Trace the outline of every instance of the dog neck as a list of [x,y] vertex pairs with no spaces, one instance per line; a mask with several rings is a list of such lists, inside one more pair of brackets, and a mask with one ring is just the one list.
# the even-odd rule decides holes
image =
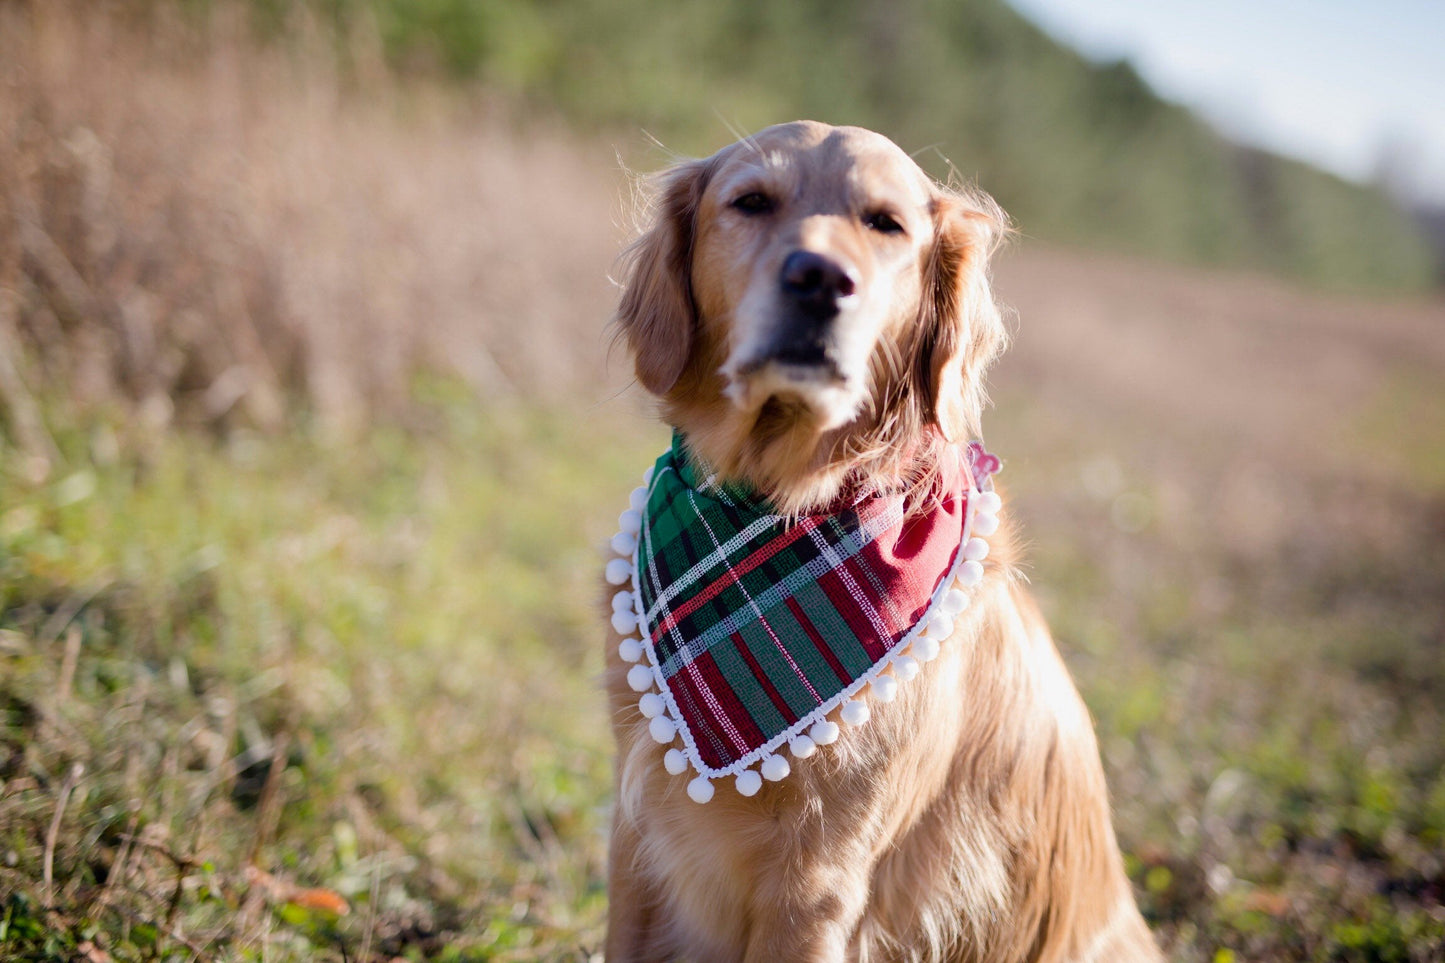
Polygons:
[[800,516],[818,512],[866,486],[876,490],[920,493],[935,486],[948,442],[908,404],[883,403],[876,410],[903,413],[884,418],[865,410],[852,424],[819,432],[805,410],[785,400],[772,399],[755,412],[740,413],[721,400],[700,402],[684,393],[675,393],[664,402],[664,419],[686,437],[691,455],[724,483],[741,483],[767,498],[781,515]]

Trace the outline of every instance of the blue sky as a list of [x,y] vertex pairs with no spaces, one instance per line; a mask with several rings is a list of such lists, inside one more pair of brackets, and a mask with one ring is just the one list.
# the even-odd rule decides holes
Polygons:
[[1358,181],[1374,178],[1384,156],[1392,156],[1399,183],[1412,196],[1445,205],[1445,0],[1211,0],[1207,3],[1174,0],[1008,0],[1048,32],[1096,60],[1127,58],[1163,97],[1195,108],[1228,136],[1304,159]]

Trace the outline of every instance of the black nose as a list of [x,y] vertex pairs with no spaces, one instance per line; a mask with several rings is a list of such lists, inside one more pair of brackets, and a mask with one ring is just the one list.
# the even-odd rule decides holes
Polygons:
[[782,267],[780,282],[784,294],[810,314],[830,317],[838,312],[838,301],[854,292],[855,282],[847,270],[836,262],[814,252],[806,251],[795,251],[786,258]]

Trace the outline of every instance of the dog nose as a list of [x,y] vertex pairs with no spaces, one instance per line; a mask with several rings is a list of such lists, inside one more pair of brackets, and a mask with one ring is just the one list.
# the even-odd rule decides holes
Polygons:
[[784,294],[811,314],[830,317],[838,313],[838,301],[854,293],[855,281],[848,271],[840,264],[818,253],[800,250],[790,254],[783,263],[780,281]]

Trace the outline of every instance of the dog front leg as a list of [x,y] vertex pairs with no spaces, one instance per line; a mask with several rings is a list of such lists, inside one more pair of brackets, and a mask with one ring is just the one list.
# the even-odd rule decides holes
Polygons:
[[606,963],[663,963],[668,958],[658,927],[659,905],[652,887],[637,871],[636,857],[637,837],[634,829],[624,824],[620,817],[614,816],[608,859],[608,924],[605,949]]
[[812,898],[787,897],[754,909],[753,921],[745,957],[746,963],[842,963],[855,958],[852,942],[866,904],[867,890],[855,873],[831,874],[827,883],[814,886]]

